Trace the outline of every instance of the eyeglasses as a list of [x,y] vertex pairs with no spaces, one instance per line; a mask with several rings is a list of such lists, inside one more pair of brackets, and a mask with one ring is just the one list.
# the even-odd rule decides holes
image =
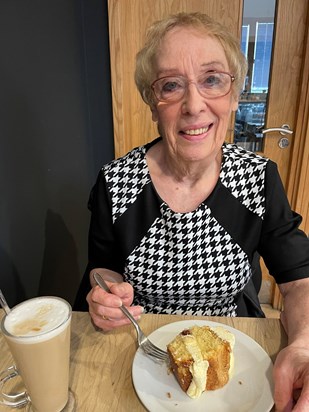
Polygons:
[[157,99],[162,102],[173,103],[180,101],[184,96],[188,89],[189,83],[194,83],[198,89],[201,96],[211,99],[226,96],[230,91],[235,78],[232,74],[225,72],[219,72],[213,71],[211,72],[207,72],[200,76],[197,81],[189,81],[186,77],[180,76],[170,76],[159,78],[152,83],[151,87]]

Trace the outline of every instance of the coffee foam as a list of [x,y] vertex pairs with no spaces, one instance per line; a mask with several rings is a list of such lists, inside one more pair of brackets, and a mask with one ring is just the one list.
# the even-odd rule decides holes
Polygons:
[[25,338],[25,343],[29,342],[33,343],[33,339],[36,341],[40,341],[48,339],[62,332],[66,326],[66,322],[70,316],[71,309],[68,303],[60,298],[48,297],[39,297],[24,302],[14,307],[11,311],[5,318],[4,323],[4,327],[9,334],[8,338],[13,340],[15,336],[19,341],[23,338]]

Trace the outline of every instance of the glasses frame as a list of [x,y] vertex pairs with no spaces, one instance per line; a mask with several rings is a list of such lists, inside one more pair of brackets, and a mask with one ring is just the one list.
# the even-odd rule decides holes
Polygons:
[[228,91],[222,95],[218,96],[205,96],[201,93],[199,88],[197,82],[193,81],[189,81],[186,77],[182,76],[164,76],[160,78],[155,80],[150,86],[153,93],[156,99],[161,102],[168,103],[176,103],[183,99],[187,90],[185,90],[183,95],[178,99],[171,101],[158,98],[155,91],[155,85],[158,81],[173,77],[185,79],[186,81],[187,87],[190,83],[194,83],[197,87],[197,89],[201,95],[202,96],[208,99],[214,99],[226,96],[231,91],[233,83],[236,79],[234,75],[228,72],[222,71],[210,71],[212,72],[207,72],[205,73],[214,74],[224,74],[229,76],[231,80],[231,82],[230,87]]

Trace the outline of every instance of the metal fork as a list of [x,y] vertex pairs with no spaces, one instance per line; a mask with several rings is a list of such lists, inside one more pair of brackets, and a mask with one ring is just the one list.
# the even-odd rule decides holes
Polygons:
[[[143,332],[140,327],[131,314],[123,304],[120,308],[126,317],[127,316],[134,326],[136,330],[137,336],[138,346],[144,350],[145,354],[158,361],[167,361],[168,363],[169,358],[167,352],[154,345]],[[104,290],[109,293],[112,293],[103,278],[98,273],[94,273],[93,277],[98,285]]]

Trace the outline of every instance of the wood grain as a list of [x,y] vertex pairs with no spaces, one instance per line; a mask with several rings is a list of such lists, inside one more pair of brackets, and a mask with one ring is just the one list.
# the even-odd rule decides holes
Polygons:
[[292,204],[296,211],[303,216],[303,221],[301,227],[309,236],[309,149],[309,6],[308,8],[305,40],[303,43],[303,51],[302,74],[299,100],[299,104],[297,116],[297,126],[295,132],[295,143],[293,147],[293,151],[291,169],[291,178],[288,187],[288,196],[291,200]]
[[[131,369],[136,347],[136,336],[134,327],[130,325],[113,332],[104,334],[95,330],[88,313],[74,312],[72,322],[71,356],[70,385],[78,401],[77,411],[87,412],[108,411],[127,412],[131,411],[139,412],[146,411],[135,392],[131,377]],[[146,335],[166,324],[182,320],[195,319],[209,320],[222,323],[233,327],[247,334],[259,343],[274,361],[279,350],[285,346],[287,342],[285,334],[278,319],[227,318],[217,317],[174,316],[170,315],[153,315],[147,314],[142,317],[140,324]],[[12,364],[12,358],[2,335],[0,335],[0,371]],[[3,407],[3,411],[7,412],[11,409]]]

